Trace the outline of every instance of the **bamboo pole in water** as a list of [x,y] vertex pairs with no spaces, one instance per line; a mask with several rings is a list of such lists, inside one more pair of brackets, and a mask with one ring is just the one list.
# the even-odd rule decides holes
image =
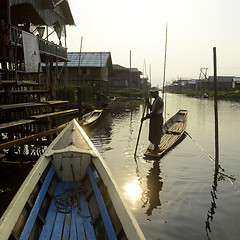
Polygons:
[[[141,122],[138,135],[137,141],[135,149],[134,157],[136,157],[136,154],[139,141],[142,127],[143,121],[141,121]],[[147,106],[147,104],[146,101],[143,109],[142,119],[144,117],[146,108]]]
[[[163,87],[162,96],[163,102],[164,100],[165,87],[166,71],[166,63],[167,47],[167,37],[168,29],[168,25],[166,25],[166,30],[165,45],[165,52],[164,63],[164,67],[163,82]],[[165,114],[164,117],[164,121],[166,121],[166,96],[165,99],[165,103],[164,103],[165,107],[165,112],[164,110]]]
[[77,85],[80,86],[78,85],[82,86],[81,82],[80,79],[81,81],[80,76],[80,66],[81,58],[82,48],[83,36],[81,37],[80,50],[79,54],[78,69],[78,80]]
[[218,112],[217,95],[217,62],[216,51],[216,47],[214,47],[213,50],[213,54],[214,72],[214,106],[215,124],[215,172],[218,172],[219,162],[219,146],[218,129]]

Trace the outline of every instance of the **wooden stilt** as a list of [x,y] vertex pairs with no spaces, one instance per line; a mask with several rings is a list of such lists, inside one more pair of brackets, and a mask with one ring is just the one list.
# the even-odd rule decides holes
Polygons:
[[213,49],[213,53],[214,71],[214,106],[215,124],[215,172],[218,172],[219,164],[219,146],[218,129],[218,112],[217,95],[217,62],[216,51],[216,47],[214,47]]
[[78,86],[78,107],[79,115],[78,113],[79,117],[79,120],[82,119],[82,97],[81,90],[81,86]]

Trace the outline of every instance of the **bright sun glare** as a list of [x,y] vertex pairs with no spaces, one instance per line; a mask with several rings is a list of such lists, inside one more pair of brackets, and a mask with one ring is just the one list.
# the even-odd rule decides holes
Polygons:
[[136,181],[130,182],[132,183],[127,183],[123,188],[123,193],[125,197],[131,204],[133,208],[135,207],[134,205],[136,204],[137,200],[141,199],[142,195],[142,191],[143,192],[139,184],[136,179]]

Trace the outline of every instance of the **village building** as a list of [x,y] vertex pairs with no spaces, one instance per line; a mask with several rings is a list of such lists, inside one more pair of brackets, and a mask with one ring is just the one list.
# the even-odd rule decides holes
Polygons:
[[110,79],[110,85],[111,87],[122,88],[126,88],[130,87],[135,88],[141,88],[141,78],[142,72],[140,71],[136,68],[128,68],[121,66],[117,64],[113,64],[113,70],[112,75]]
[[[67,109],[67,103],[66,99],[56,100],[55,89],[56,80],[58,75],[53,66],[61,62],[67,62],[66,29],[66,25],[75,25],[73,17],[67,0],[6,0],[0,0],[0,102],[1,106],[0,111],[0,130],[2,134],[0,138],[0,155],[2,150],[6,148],[10,149],[7,155],[14,154],[14,147],[19,145],[19,152],[22,153],[24,144],[37,139],[42,141],[45,136],[47,141],[51,142],[51,136],[54,132],[50,130],[54,128],[55,133],[60,130],[59,126],[78,114],[78,109]],[[44,62],[45,69],[41,68]],[[7,146],[3,144],[10,142]]]
[[131,78],[129,82],[129,86],[133,87],[134,88],[140,88],[140,77],[142,74],[143,73],[136,68],[132,68],[130,69],[131,73]]
[[[68,52],[67,55],[68,61],[66,65],[67,69],[67,74],[62,73],[59,77],[60,84],[64,84],[65,79],[67,75],[67,81],[66,79],[68,85],[77,85],[75,86],[89,85],[93,87],[97,90],[107,95],[109,91],[109,80],[112,74],[112,64],[111,53],[109,52]],[[63,63],[59,63],[58,66],[60,69],[65,66]]]
[[[231,91],[236,90],[233,87],[234,78],[235,79],[237,79],[233,76],[217,76],[217,86],[219,91]],[[214,88],[214,76],[209,76],[208,80],[209,90],[213,90]]]
[[140,79],[140,89],[145,90],[147,90],[151,88],[151,83],[150,85],[149,78],[147,76],[145,77],[142,76]]
[[233,80],[232,85],[233,89],[238,90],[240,90],[240,77],[234,77]]
[[[34,82],[44,84],[49,91],[53,100],[54,97],[53,90],[55,83],[57,73],[53,71],[53,62],[67,62],[66,29],[66,25],[75,25],[69,5],[67,0],[60,1],[44,0],[35,1],[31,0],[22,1],[20,0],[2,0],[0,6],[0,34],[1,38],[0,51],[0,84],[5,88],[9,87],[7,82],[4,80],[11,80],[16,83],[21,83],[21,80],[30,80]],[[46,63],[46,73],[44,79],[41,78],[42,71],[41,67],[41,63]],[[50,38],[54,35],[58,38],[58,43],[54,43]],[[62,43],[65,43],[64,48]]]
[[128,68],[121,66],[117,64],[113,64],[113,72],[112,76],[110,80],[110,85],[111,87],[120,88],[125,88],[129,86],[129,78],[130,72]]
[[[182,79],[173,81],[172,84],[171,84],[166,87],[168,91],[172,92],[177,91],[195,90],[198,91],[205,90],[209,90],[213,91],[214,89],[214,78],[213,76],[209,76],[206,80],[196,79]],[[219,91],[232,91],[239,90],[240,88],[240,77],[230,76],[217,76],[217,86]]]

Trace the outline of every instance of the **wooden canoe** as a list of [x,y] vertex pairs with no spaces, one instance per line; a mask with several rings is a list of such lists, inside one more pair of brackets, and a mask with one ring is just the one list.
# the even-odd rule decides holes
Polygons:
[[93,144],[74,118],[55,139],[46,150],[44,154],[38,160],[4,213],[0,220],[0,232],[1,240],[10,239],[17,239],[21,240],[32,239],[131,239],[145,239],[145,238],[137,222],[129,208],[105,162]]
[[105,96],[103,93],[97,92],[99,93],[97,93],[99,97],[99,101],[100,101],[103,107],[106,107],[112,104],[116,99],[116,97]]
[[90,127],[94,125],[100,117],[102,114],[103,110],[94,110],[86,114],[84,114],[82,118],[79,122],[80,126],[82,126],[84,128]]
[[163,129],[163,133],[159,147],[159,151],[157,155],[152,154],[151,152],[153,149],[153,144],[150,143],[146,150],[144,154],[145,157],[151,159],[159,159],[162,157],[173,147],[181,140],[184,135],[184,132],[186,128],[187,122],[187,117],[188,113],[187,110],[180,110],[174,115],[164,124]]

